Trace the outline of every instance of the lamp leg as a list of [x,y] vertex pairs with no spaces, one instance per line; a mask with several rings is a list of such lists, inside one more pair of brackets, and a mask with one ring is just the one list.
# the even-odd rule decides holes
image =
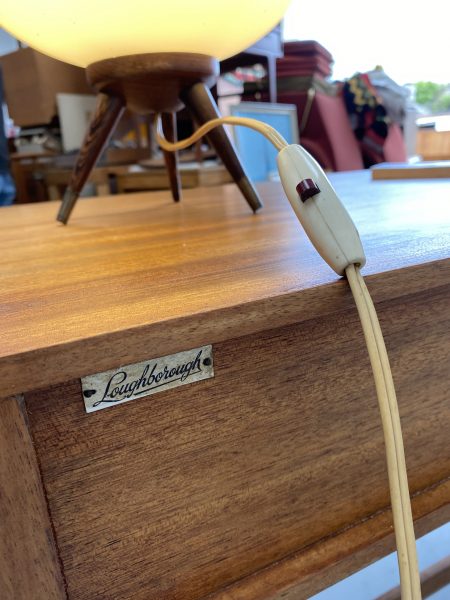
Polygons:
[[[255,212],[263,206],[257,192],[245,171],[238,157],[234,146],[223,127],[217,127],[208,134],[210,141],[226,167],[243,194],[251,208]],[[196,120],[201,124],[220,116],[217,106],[209,90],[204,83],[197,83],[185,90],[181,94],[181,99],[192,113]]]
[[108,96],[104,94],[99,94],[95,111],[76,161],[69,183],[64,195],[62,204],[58,213],[57,220],[66,224],[82,189],[111,134],[124,109],[124,103],[121,98],[114,96]]
[[[171,190],[174,201],[177,202],[181,199],[181,183],[178,168],[178,157],[177,152],[173,152],[163,151],[166,167],[168,172]],[[177,142],[177,132],[176,113],[162,113],[161,119],[163,132],[166,139],[171,142]]]

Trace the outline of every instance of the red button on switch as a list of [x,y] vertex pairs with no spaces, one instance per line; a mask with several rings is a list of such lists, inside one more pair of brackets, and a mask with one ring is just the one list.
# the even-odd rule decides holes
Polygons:
[[315,195],[321,192],[316,183],[311,179],[308,178],[303,180],[296,186],[296,190],[300,197],[303,202]]

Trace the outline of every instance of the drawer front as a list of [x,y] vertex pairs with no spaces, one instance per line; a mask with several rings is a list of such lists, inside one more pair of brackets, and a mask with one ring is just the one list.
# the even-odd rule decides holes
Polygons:
[[[388,508],[389,498],[381,427],[370,369],[355,310],[327,317],[228,341],[213,347],[215,377],[86,415],[79,380],[26,395],[28,414],[70,599],[199,599]],[[445,294],[436,293],[432,302],[424,295],[391,302],[379,311],[397,386],[412,493],[421,491],[450,475],[448,433],[450,426],[448,355],[445,322],[449,308]]]

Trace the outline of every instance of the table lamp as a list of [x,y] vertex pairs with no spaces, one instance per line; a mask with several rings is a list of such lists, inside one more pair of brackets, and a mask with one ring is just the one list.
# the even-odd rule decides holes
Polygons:
[[[77,160],[57,218],[66,224],[84,184],[102,151],[125,107],[138,114],[161,113],[164,133],[169,140],[176,141],[176,114],[185,104],[199,124],[218,116],[217,106],[208,88],[216,82],[219,72],[219,61],[243,50],[270,31],[282,17],[291,0],[131,0],[124,2],[105,0],[3,0],[0,9],[0,24],[11,34],[38,50],[53,57],[86,68],[88,81],[99,94],[96,108]],[[243,168],[233,145],[224,129],[220,127],[209,133],[211,143],[254,211],[262,206],[258,195]],[[176,153],[164,152],[173,198],[179,201],[180,187]]]

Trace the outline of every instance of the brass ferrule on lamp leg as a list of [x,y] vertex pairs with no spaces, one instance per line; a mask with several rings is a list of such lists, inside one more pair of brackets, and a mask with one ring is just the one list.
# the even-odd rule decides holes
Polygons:
[[66,225],[76,202],[78,198],[78,194],[70,186],[66,188],[60,208],[56,219]]

